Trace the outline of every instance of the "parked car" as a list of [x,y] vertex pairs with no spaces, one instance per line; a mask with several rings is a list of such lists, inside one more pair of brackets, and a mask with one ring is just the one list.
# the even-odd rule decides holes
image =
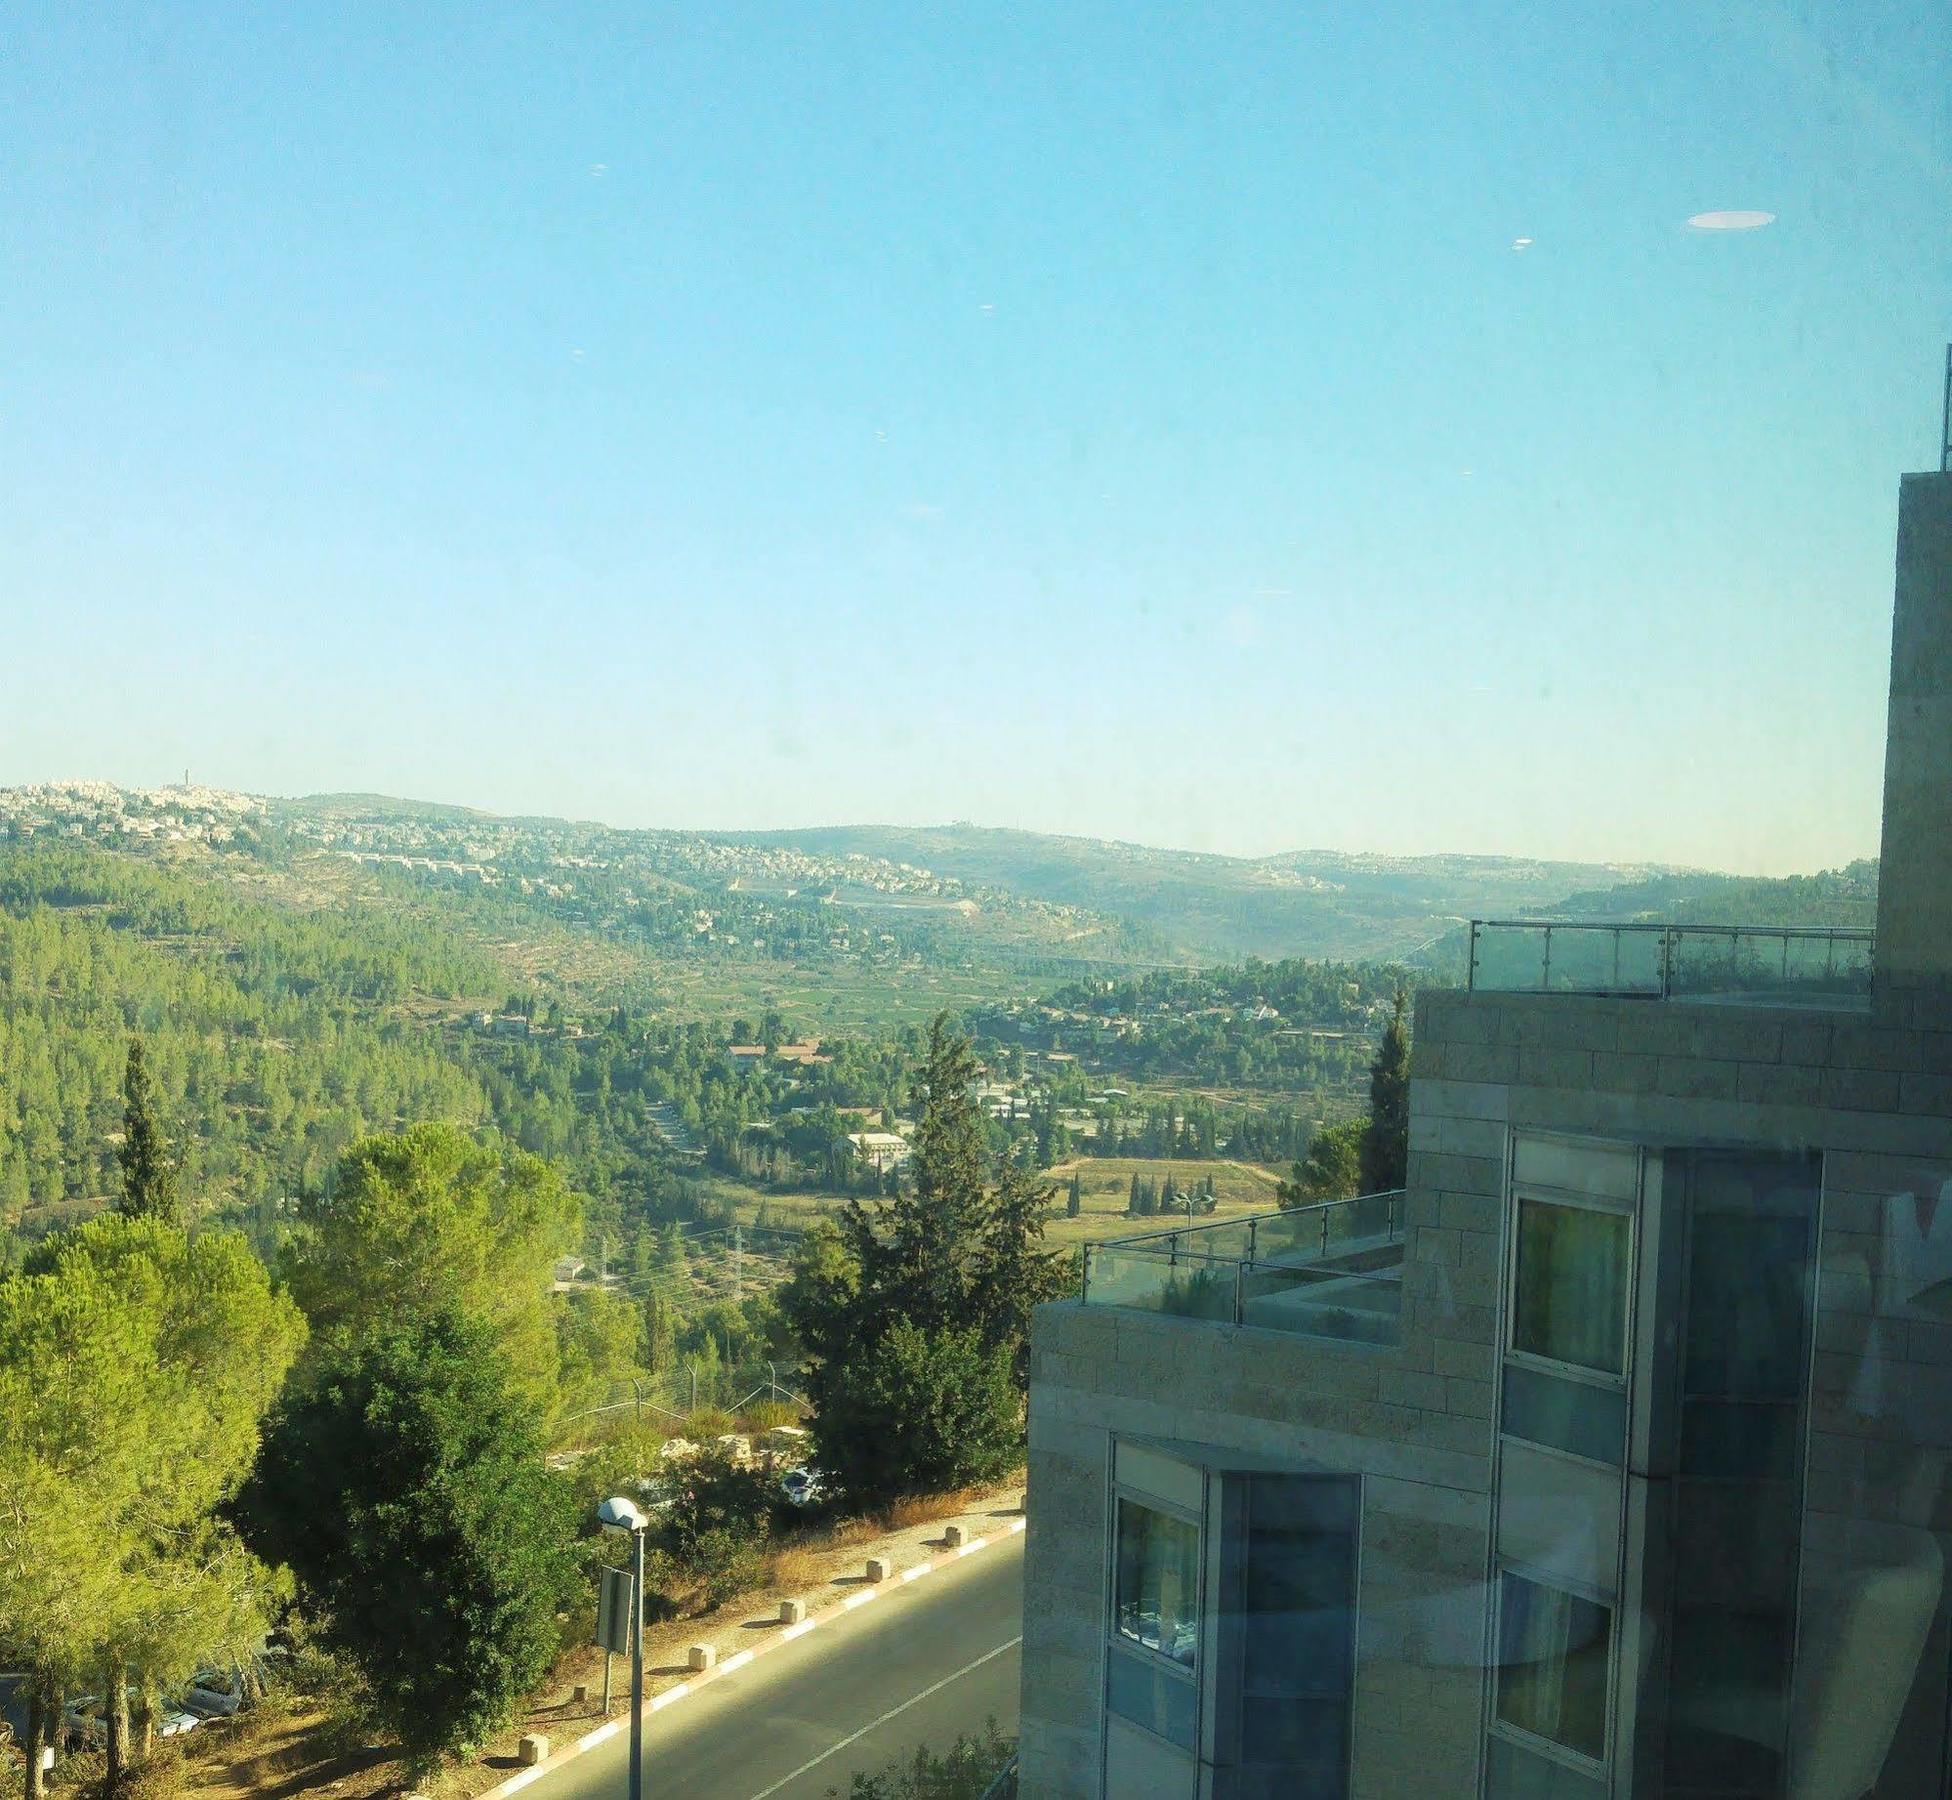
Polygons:
[[[62,1736],[71,1747],[99,1747],[105,1744],[107,1733],[104,1702],[100,1696],[84,1695],[70,1702],[64,1709]],[[154,1724],[156,1735],[165,1738],[188,1734],[202,1722],[198,1715],[188,1710],[176,1699],[166,1697],[158,1700]],[[133,1711],[139,1703],[137,1697],[125,1691],[125,1704]]]
[[195,1729],[203,1721],[196,1713],[187,1709],[181,1699],[165,1699],[159,1702],[155,1723],[156,1735],[166,1738],[186,1734]]
[[183,1696],[183,1704],[190,1710],[206,1718],[230,1717],[240,1709],[244,1700],[244,1684],[240,1672],[234,1668],[228,1671],[212,1668],[198,1672]]
[[780,1484],[783,1495],[790,1504],[803,1507],[813,1505],[824,1497],[823,1473],[815,1467],[799,1466],[788,1471],[782,1476]]
[[65,1744],[71,1748],[82,1748],[103,1743],[106,1736],[103,1701],[98,1696],[84,1695],[68,1701],[63,1710],[62,1735]]

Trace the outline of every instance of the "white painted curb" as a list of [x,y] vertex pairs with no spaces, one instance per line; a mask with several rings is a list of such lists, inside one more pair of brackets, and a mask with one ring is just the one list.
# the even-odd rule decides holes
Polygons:
[[[642,1711],[647,1718],[719,1679],[745,1667],[773,1649],[807,1635],[828,1620],[874,1602],[885,1592],[913,1582],[1025,1530],[1027,1520],[1019,1515],[994,1534],[973,1537],[925,1562],[903,1569],[883,1587],[864,1587],[794,1625],[785,1627],[763,1643],[726,1657],[714,1667],[669,1687],[646,1699]],[[610,1741],[629,1727],[628,1710],[622,1716],[609,1720],[549,1757],[475,1796],[473,1800],[504,1800],[586,1753]]]

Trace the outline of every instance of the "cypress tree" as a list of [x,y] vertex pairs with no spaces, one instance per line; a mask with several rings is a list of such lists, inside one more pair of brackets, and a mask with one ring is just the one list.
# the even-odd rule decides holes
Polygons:
[[157,1219],[170,1224],[180,1223],[175,1187],[175,1172],[165,1138],[155,1116],[154,1099],[141,1038],[133,1038],[128,1047],[124,1081],[124,1141],[116,1152],[123,1176],[123,1192],[118,1210],[128,1217]]
[[1360,1146],[1360,1183],[1362,1191],[1371,1193],[1402,1188],[1406,1185],[1409,1110],[1409,1045],[1406,1024],[1407,994],[1400,985],[1395,992],[1393,1013],[1370,1073],[1370,1115]]

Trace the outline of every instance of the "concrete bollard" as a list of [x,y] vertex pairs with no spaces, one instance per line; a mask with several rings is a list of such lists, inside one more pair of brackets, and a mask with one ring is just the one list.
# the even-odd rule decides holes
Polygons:
[[779,1622],[784,1625],[792,1625],[802,1623],[808,1614],[805,1600],[788,1598],[781,1600],[779,1607]]
[[521,1765],[527,1767],[534,1766],[546,1760],[549,1754],[549,1739],[545,1734],[529,1733],[520,1738],[518,1746],[518,1759]]
[[572,1688],[571,1703],[579,1706],[588,1704],[589,1696],[589,1689],[586,1683],[578,1683]]
[[696,1643],[688,1646],[687,1665],[691,1671],[705,1671],[716,1667],[717,1653],[714,1645],[703,1643]]
[[962,1546],[966,1540],[966,1533],[963,1526],[956,1524],[951,1524],[945,1527],[944,1536],[945,1547],[954,1548]]
[[890,1562],[883,1558],[871,1558],[866,1561],[865,1578],[868,1583],[873,1584],[885,1582],[890,1578],[891,1570]]

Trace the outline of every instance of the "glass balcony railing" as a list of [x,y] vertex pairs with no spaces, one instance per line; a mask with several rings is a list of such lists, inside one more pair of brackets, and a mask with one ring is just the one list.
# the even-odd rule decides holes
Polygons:
[[1869,1006],[1874,962],[1874,935],[1870,929],[1679,925],[1577,921],[1472,921],[1469,986],[1475,991],[1560,993],[1853,1008]]
[[1156,1231],[1085,1247],[1083,1301],[1354,1342],[1386,1344],[1398,1342],[1404,1224],[1403,1193],[1395,1190],[1235,1220]]

